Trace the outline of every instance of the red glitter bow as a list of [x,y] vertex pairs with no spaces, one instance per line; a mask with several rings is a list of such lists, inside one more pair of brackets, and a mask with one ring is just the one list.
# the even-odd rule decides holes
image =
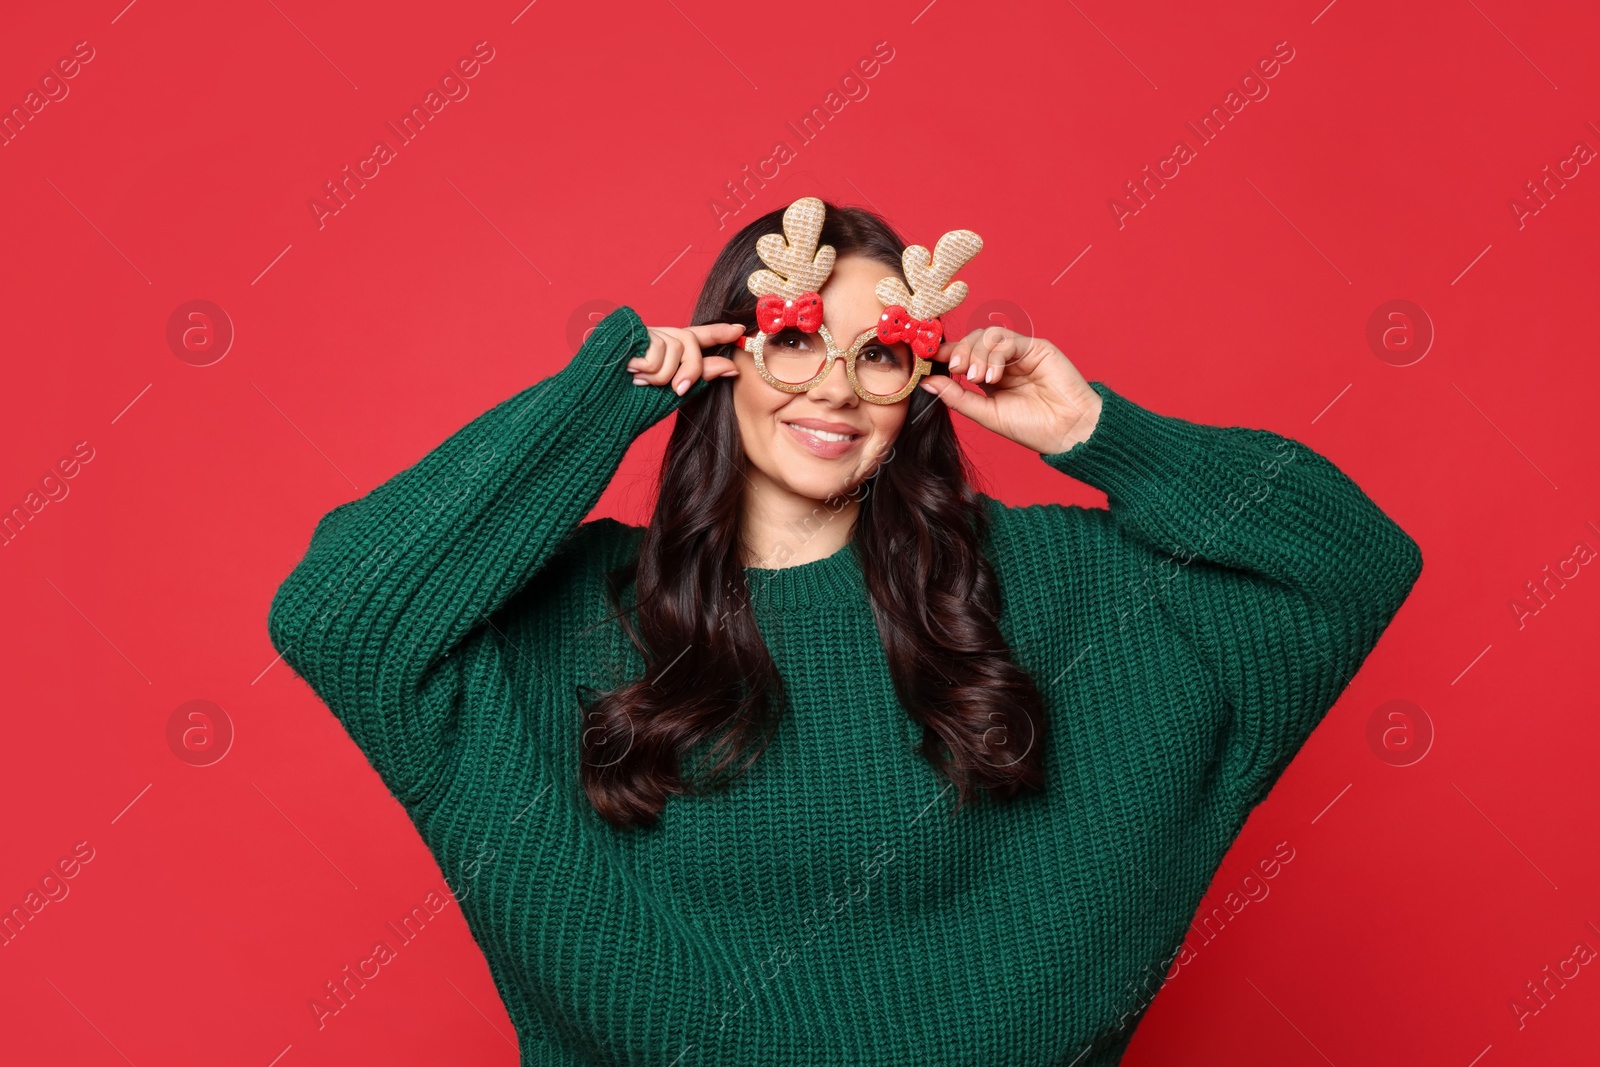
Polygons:
[[886,343],[895,343],[902,340],[909,341],[912,350],[919,356],[931,358],[938,349],[942,338],[942,323],[938,317],[924,320],[911,317],[904,307],[897,304],[887,307],[880,318],[877,336]]
[[764,333],[773,334],[787,327],[795,327],[806,333],[816,333],[823,323],[823,311],[821,296],[815,292],[808,292],[790,301],[783,296],[770,294],[760,297],[756,306],[756,318],[759,329]]

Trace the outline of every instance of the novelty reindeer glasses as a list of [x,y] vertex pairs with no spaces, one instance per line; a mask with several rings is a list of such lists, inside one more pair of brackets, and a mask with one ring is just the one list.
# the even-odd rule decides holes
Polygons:
[[[845,358],[848,383],[861,399],[878,404],[893,404],[907,397],[923,376],[932,373],[931,358],[944,338],[940,316],[958,306],[969,292],[965,281],[952,281],[954,274],[980,251],[983,240],[971,230],[950,230],[939,239],[932,254],[922,245],[907,246],[902,255],[902,270],[912,289],[895,276],[880,280],[874,290],[884,309],[878,323],[858,336],[846,351],[840,351],[824,322],[820,290],[834,266],[835,248],[818,244],[825,210],[820,198],[807,197],[795,201],[783,212],[783,234],[767,233],[757,241],[757,254],[768,267],[751,272],[746,285],[759,298],[756,309],[758,333],[739,337],[738,344],[752,354],[761,377],[777,389],[795,393],[807,391],[827,378],[837,358]],[[910,358],[890,346],[902,341],[909,345]]]

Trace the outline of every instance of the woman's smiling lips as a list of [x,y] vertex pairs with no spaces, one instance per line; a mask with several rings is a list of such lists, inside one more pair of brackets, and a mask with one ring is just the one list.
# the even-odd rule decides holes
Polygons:
[[[821,458],[838,458],[855,449],[866,434],[847,424],[807,417],[793,420],[783,420],[789,436],[813,454]],[[832,435],[848,435],[848,439],[842,440],[837,439]]]

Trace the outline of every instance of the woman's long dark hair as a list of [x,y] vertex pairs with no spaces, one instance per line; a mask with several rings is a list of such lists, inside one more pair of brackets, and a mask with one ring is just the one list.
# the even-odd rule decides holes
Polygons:
[[[662,463],[655,509],[636,558],[607,575],[616,616],[647,664],[644,677],[599,696],[586,710],[581,774],[584,788],[597,812],[614,826],[655,825],[670,793],[688,794],[727,785],[751,765],[770,741],[785,702],[784,684],[752,618],[739,528],[746,461],[734,409],[733,380],[722,377],[680,406]],[[990,564],[979,549],[988,526],[944,402],[917,388],[893,449],[851,494],[861,501],[850,547],[863,572],[898,699],[923,730],[919,752],[958,788],[958,810],[980,787],[999,799],[1042,789],[1045,720],[1042,697],[1029,674],[1013,662],[998,626],[1000,592]],[[764,266],[755,249],[760,235],[782,231],[781,208],[752,221],[729,241],[714,262],[696,305],[692,325],[737,321],[754,332],[755,298],[745,285],[750,273]],[[826,204],[820,244],[887,264],[899,274],[904,243],[887,223],[866,209]],[[681,760],[703,744],[720,757],[704,777],[682,777]],[[639,625],[631,626],[621,594],[633,586]],[[706,355],[732,355],[730,345],[707,350]]]

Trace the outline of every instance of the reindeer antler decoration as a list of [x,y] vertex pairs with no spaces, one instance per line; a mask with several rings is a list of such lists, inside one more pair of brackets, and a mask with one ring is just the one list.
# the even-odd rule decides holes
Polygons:
[[932,254],[922,245],[911,245],[902,254],[903,271],[911,286],[909,290],[899,278],[891,277],[880,280],[874,291],[885,307],[878,329],[878,337],[888,343],[906,339],[918,355],[929,357],[937,350],[943,335],[941,316],[960,304],[967,297],[968,287],[965,281],[952,281],[954,274],[982,249],[982,239],[972,231],[963,229],[946,232],[938,241]]
[[758,238],[757,253],[769,269],[758,269],[749,276],[746,286],[759,298],[756,311],[759,329],[771,335],[789,325],[813,334],[823,325],[821,297],[818,292],[830,274],[835,260],[835,249],[829,245],[817,246],[824,219],[824,204],[818,197],[804,197],[793,202],[783,213],[783,234],[770,233]]
[[[803,197],[790,204],[782,214],[783,234],[767,233],[758,238],[755,251],[768,268],[754,270],[747,280],[748,289],[759,298],[756,307],[757,333],[739,337],[735,343],[755,356],[757,369],[770,385],[789,392],[805,392],[825,379],[835,360],[844,357],[853,390],[872,403],[893,403],[905,398],[924,374],[934,373],[932,363],[944,334],[940,317],[960,304],[969,293],[966,282],[954,280],[954,274],[981,250],[982,238],[968,229],[945,232],[931,254],[924,246],[912,245],[901,254],[905,281],[892,276],[879,281],[873,290],[885,307],[877,325],[860,334],[845,352],[838,349],[824,322],[820,289],[832,272],[837,252],[831,245],[819,245],[826,208],[818,197]],[[819,335],[828,353],[811,379],[805,382],[783,381],[768,371],[765,362],[765,339],[789,328]],[[856,376],[858,355],[875,336],[886,344],[906,341],[916,357],[904,384],[892,392],[880,393],[862,385]],[[871,356],[876,370],[886,364]]]

